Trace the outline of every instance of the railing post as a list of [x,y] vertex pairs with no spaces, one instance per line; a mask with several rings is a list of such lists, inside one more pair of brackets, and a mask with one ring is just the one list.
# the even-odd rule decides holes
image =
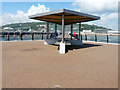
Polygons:
[[87,42],[87,35],[85,33],[85,39]]
[[14,33],[13,37],[14,35],[14,41],[15,39],[15,31]]
[[97,35],[95,35],[95,40],[97,43]]
[[81,41],[82,39],[82,33],[81,35]]
[[42,34],[42,41],[43,39],[43,32]]
[[23,40],[22,36],[23,36],[21,32],[20,34],[20,40]]
[[34,40],[34,33],[32,33],[32,40]]
[[107,44],[109,42],[109,38],[107,34]]
[[9,40],[9,31],[8,33],[8,42]]

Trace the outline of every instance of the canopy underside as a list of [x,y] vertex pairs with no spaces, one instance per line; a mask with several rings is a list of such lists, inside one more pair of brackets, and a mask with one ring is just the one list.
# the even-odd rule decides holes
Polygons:
[[60,10],[49,12],[39,14],[33,15],[28,18],[38,20],[49,22],[50,22],[62,25],[62,14],[64,14],[64,17],[65,23],[63,24],[67,25],[76,23],[83,22],[91,21],[100,19],[100,17],[95,16],[87,14],[81,13],[74,11],[63,9],[61,10]]

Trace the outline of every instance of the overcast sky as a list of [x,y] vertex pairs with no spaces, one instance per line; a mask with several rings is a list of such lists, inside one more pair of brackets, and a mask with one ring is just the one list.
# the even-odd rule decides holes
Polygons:
[[109,28],[109,29],[118,30],[118,1],[120,0],[75,0],[71,2],[3,2],[2,5],[2,15],[0,15],[1,18],[2,16],[2,22],[0,22],[0,25],[3,25],[13,23],[18,23],[29,22],[33,21],[28,18],[29,15],[32,15],[37,13],[41,13],[54,10],[65,8],[68,9],[86,13],[96,15],[101,17],[101,19],[96,21],[87,22],[87,24],[91,24],[90,25],[94,24],[99,26],[103,26]]

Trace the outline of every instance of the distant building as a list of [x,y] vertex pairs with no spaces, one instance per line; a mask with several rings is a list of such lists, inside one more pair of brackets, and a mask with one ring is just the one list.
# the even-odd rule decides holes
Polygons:
[[48,26],[44,25],[38,25],[41,27],[45,27],[46,28]]
[[108,34],[120,34],[120,31],[118,30],[110,30],[109,29]]
[[95,28],[94,33],[103,33],[107,34],[108,32],[108,30],[106,29],[96,29]]
[[93,31],[91,30],[83,30],[83,33],[91,33]]
[[13,28],[9,27],[5,27],[2,29],[7,30],[13,30]]
[[29,29],[29,27],[22,27],[22,29]]

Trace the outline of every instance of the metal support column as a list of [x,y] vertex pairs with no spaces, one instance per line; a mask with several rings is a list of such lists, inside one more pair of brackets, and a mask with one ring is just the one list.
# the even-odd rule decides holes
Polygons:
[[79,24],[79,35],[78,40],[80,40],[80,35],[81,25],[81,21]]
[[63,30],[65,30],[64,21],[64,14],[62,14],[62,43],[64,43],[64,35],[65,31]]
[[49,22],[47,22],[47,37],[46,37],[48,40],[49,30]]
[[107,34],[107,44],[109,41],[109,36]]
[[56,39],[57,29],[57,24],[55,24],[55,37]]
[[72,37],[73,29],[73,24],[71,24],[71,39],[72,41]]

